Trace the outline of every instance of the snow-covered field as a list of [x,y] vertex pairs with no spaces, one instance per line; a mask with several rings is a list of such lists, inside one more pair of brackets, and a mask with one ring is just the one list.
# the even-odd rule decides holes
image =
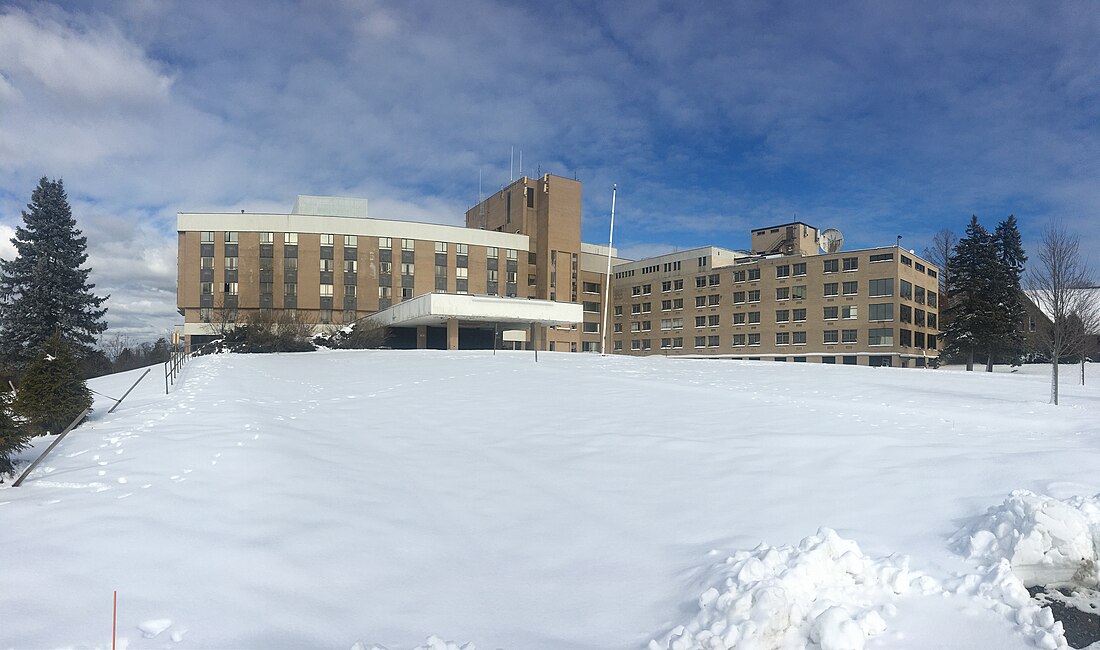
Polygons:
[[[412,648],[431,636],[484,650],[548,648],[824,648],[1057,648],[1060,624],[1029,602],[1017,575],[1074,570],[1089,555],[1100,527],[1100,431],[1100,369],[1090,367],[1089,386],[1081,388],[1071,367],[1063,372],[1062,406],[1049,406],[1046,368],[994,373],[556,354],[463,352],[331,351],[299,355],[222,355],[192,360],[168,397],[158,367],[113,415],[102,398],[90,422],[72,433],[20,488],[0,487],[0,648],[110,647],[112,592],[117,589],[120,648]],[[134,371],[89,382],[100,393],[117,396],[137,377]]]

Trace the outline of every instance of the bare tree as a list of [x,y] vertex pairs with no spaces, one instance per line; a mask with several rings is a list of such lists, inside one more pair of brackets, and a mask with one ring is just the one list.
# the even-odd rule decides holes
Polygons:
[[1029,285],[1037,305],[1051,321],[1040,332],[1039,339],[1052,364],[1050,403],[1059,404],[1059,363],[1061,359],[1084,354],[1090,340],[1089,331],[1095,327],[1100,319],[1100,313],[1088,290],[1089,270],[1079,251],[1079,237],[1069,233],[1061,223],[1051,222],[1043,229],[1036,262],[1029,271]]
[[948,263],[959,240],[958,236],[952,231],[948,229],[942,229],[934,235],[931,246],[924,249],[923,254],[925,259],[938,266],[939,270],[939,283],[940,293],[944,295],[949,277]]
[[132,347],[132,341],[122,333],[116,332],[113,335],[100,338],[99,346],[110,362],[114,363],[126,349]]

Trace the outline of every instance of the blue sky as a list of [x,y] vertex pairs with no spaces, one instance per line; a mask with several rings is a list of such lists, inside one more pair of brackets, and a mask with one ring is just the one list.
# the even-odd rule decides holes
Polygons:
[[94,279],[110,297],[110,327],[139,339],[156,336],[175,322],[175,212],[209,210],[288,211],[297,193],[367,196],[373,216],[457,223],[477,197],[479,172],[487,193],[508,181],[510,150],[523,151],[524,172],[575,175],[584,183],[584,238],[606,242],[611,185],[619,183],[615,239],[624,255],[637,257],[705,244],[743,248],[749,228],[796,219],[844,231],[848,248],[890,244],[899,233],[904,246],[921,251],[941,227],[961,232],[972,213],[990,227],[1014,212],[1029,247],[1048,218],[1061,218],[1096,262],[1100,239],[1100,11],[1095,3],[857,3],[695,3],[271,2],[148,2],[15,3],[0,6],[0,239],[0,255],[12,254],[6,241],[39,176],[64,177],[79,224],[88,236]]

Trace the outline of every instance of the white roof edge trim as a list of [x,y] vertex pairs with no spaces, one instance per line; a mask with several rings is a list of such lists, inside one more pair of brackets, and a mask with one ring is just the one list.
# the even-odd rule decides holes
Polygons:
[[474,229],[458,226],[357,217],[248,213],[182,213],[177,213],[177,231],[207,231],[290,232],[320,234],[333,234],[418,239],[522,250],[529,250],[529,237],[524,235]]

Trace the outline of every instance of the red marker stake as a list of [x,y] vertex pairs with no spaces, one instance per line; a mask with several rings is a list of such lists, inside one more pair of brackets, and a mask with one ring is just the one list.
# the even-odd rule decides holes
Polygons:
[[117,624],[117,590],[115,590],[114,593],[113,617],[112,624],[112,650],[115,650],[115,644]]

